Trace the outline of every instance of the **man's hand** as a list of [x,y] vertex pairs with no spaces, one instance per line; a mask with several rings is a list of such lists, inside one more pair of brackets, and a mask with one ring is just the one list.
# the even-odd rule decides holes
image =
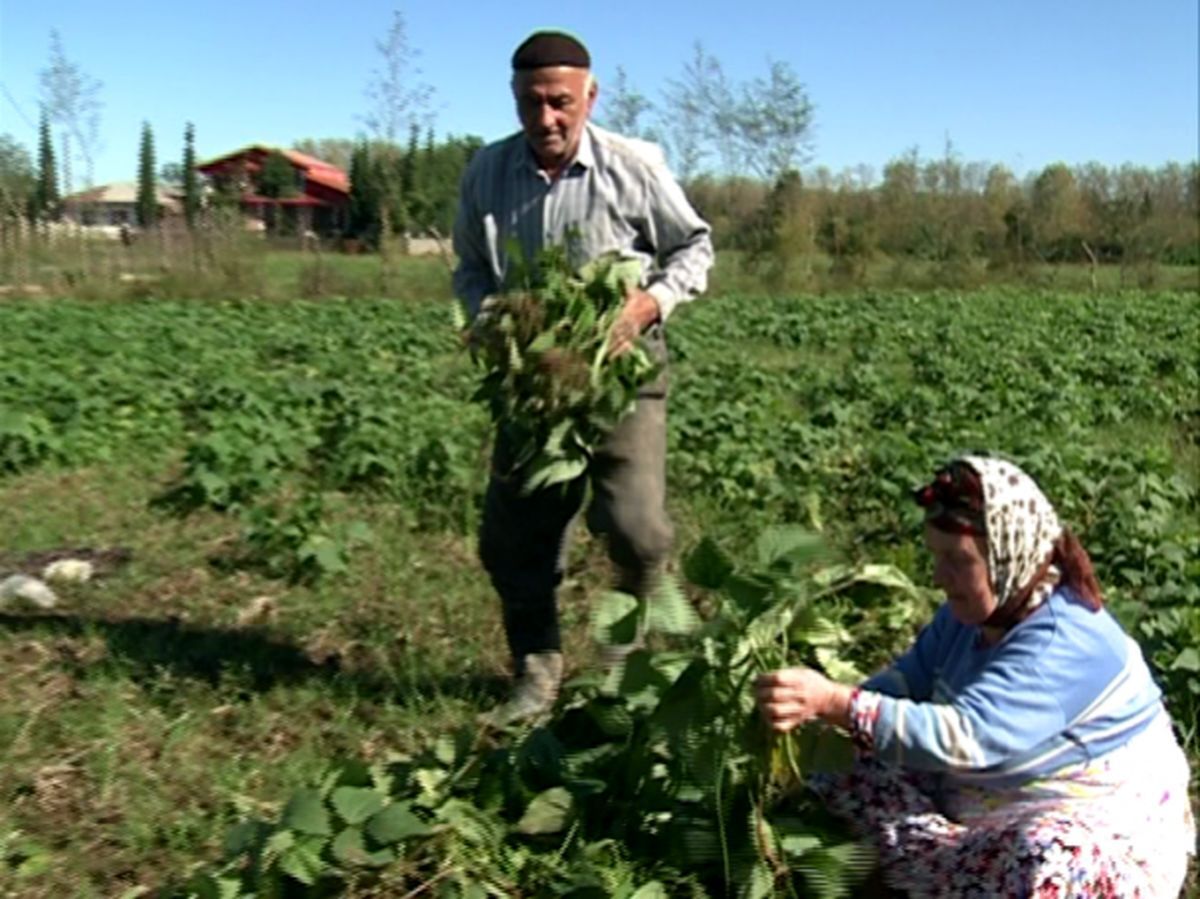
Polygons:
[[816,671],[803,667],[794,667],[763,674],[757,679],[755,687],[756,701],[760,712],[773,730],[782,733],[817,718],[845,727],[849,726],[851,688],[831,681]]
[[487,296],[481,302],[479,310],[466,326],[461,336],[464,345],[474,354],[482,348],[484,330],[488,327],[498,301],[497,296]]
[[620,314],[613,326],[610,334],[609,357],[616,357],[628,351],[643,331],[660,319],[661,314],[657,300],[649,292],[633,287],[627,292],[625,301]]

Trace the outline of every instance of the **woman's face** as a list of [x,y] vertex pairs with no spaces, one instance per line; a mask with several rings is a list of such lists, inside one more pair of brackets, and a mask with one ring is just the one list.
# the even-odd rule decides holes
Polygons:
[[926,542],[934,558],[933,580],[936,586],[945,592],[952,613],[959,622],[965,625],[981,625],[996,610],[997,602],[992,589],[986,558],[986,546],[982,538],[970,535],[950,533],[926,526]]

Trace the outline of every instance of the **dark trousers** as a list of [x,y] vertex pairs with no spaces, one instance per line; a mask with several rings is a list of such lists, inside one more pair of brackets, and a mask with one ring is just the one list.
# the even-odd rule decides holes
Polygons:
[[[667,374],[665,368],[661,377],[641,392],[635,408],[614,430],[598,450],[587,473],[574,481],[523,494],[524,472],[510,473],[512,453],[501,434],[497,434],[491,476],[485,499],[480,537],[480,557],[500,598],[508,644],[518,670],[525,654],[561,650],[556,591],[562,579],[569,533],[591,487],[591,498],[585,517],[590,531],[607,538],[608,554],[616,569],[616,588],[641,596],[647,593],[672,548],[673,529],[665,508],[665,477]],[[646,334],[650,348],[665,364],[667,348],[659,327]]]

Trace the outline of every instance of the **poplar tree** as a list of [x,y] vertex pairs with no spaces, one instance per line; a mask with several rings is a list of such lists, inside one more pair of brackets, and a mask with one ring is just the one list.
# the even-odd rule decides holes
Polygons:
[[183,172],[183,204],[186,223],[189,228],[194,228],[199,214],[200,206],[200,192],[196,169],[196,162],[194,146],[194,126],[190,122],[185,126],[183,158],[182,162]]
[[138,174],[138,185],[136,203],[136,216],[138,225],[142,228],[150,228],[156,224],[158,216],[158,202],[156,180],[156,166],[152,132],[148,121],[143,123],[139,153]]
[[57,177],[57,169],[48,113],[43,106],[40,120],[36,183],[31,200],[31,218],[35,220],[49,219],[56,216],[60,200]]

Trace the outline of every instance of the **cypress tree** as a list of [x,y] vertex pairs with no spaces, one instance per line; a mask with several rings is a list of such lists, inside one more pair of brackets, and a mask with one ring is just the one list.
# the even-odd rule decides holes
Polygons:
[[137,224],[142,228],[151,228],[157,223],[158,211],[155,157],[152,132],[148,121],[143,123],[139,153],[138,172],[138,185],[136,203]]
[[57,179],[57,169],[48,115],[43,107],[39,128],[38,165],[36,182],[30,204],[31,218],[35,220],[49,219],[56,217],[60,201]]
[[378,238],[380,218],[380,200],[375,169],[368,145],[363,141],[355,146],[351,158],[349,175],[350,189],[347,229],[348,236],[366,241],[373,245]]
[[419,229],[425,225],[425,193],[428,187],[422,182],[426,172],[420,154],[420,126],[414,121],[411,125],[409,139],[402,166],[402,179],[407,217],[409,221]]
[[194,126],[190,122],[185,126],[183,160],[183,201],[185,218],[188,228],[194,228],[199,214],[200,206],[200,194],[196,168],[196,163],[194,147]]

